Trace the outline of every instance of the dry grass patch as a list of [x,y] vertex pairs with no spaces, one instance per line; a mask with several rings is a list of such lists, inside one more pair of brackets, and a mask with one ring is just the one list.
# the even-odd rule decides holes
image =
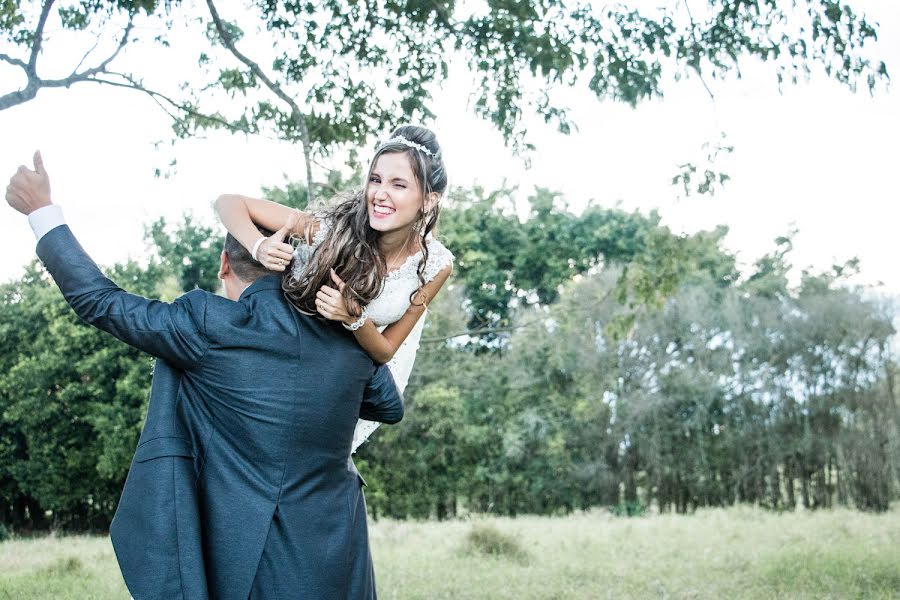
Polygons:
[[[481,517],[440,523],[381,521],[370,524],[370,537],[381,600],[570,600],[686,598],[703,599],[900,599],[900,506],[887,513],[876,515],[843,510],[775,514],[750,507],[700,511],[694,515],[657,515],[627,519],[596,511],[564,517]],[[122,600],[128,597],[107,537],[51,537],[29,540],[14,539],[0,543],[0,600]]]

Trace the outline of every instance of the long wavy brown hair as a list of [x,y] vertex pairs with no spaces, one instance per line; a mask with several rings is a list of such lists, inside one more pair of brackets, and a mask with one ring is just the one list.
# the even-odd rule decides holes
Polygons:
[[[333,207],[316,212],[317,219],[330,223],[327,235],[310,259],[306,269],[296,277],[287,269],[281,283],[286,297],[298,310],[307,314],[316,314],[316,294],[322,285],[334,286],[330,274],[332,267],[346,285],[342,294],[352,314],[359,316],[363,308],[379,295],[388,272],[385,257],[379,252],[378,241],[381,234],[369,225],[366,191],[375,163],[381,155],[388,153],[406,154],[423,195],[422,204],[413,230],[416,234],[416,244],[423,255],[416,269],[420,284],[410,297],[410,303],[427,303],[423,290],[425,283],[424,273],[429,255],[426,238],[435,229],[440,211],[440,202],[429,205],[424,201],[432,192],[442,197],[447,189],[447,177],[441,149],[433,132],[421,126],[405,125],[394,130],[388,139],[401,136],[428,149],[435,156],[430,156],[419,150],[399,142],[381,144],[373,155],[360,190],[337,198]],[[310,240],[309,224],[304,234],[305,242]]]

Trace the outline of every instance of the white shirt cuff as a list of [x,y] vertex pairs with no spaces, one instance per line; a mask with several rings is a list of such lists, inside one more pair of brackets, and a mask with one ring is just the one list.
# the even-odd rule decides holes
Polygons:
[[51,204],[36,210],[28,215],[28,221],[31,226],[37,241],[38,241],[51,230],[66,223],[60,206]]

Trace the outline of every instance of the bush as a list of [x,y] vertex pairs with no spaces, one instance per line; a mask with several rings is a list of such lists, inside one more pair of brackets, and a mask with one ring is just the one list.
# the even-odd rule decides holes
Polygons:
[[70,575],[78,572],[83,569],[83,563],[78,557],[67,557],[58,559],[44,570],[46,574],[57,577],[61,576]]
[[491,525],[481,524],[475,524],[466,536],[466,543],[468,552],[510,558],[519,561],[527,561],[529,555],[522,547],[517,537],[503,532]]
[[3,542],[7,540],[11,537],[10,533],[6,526],[4,524],[0,523],[0,542]]
[[638,501],[634,501],[630,502],[625,502],[617,504],[611,508],[611,512],[616,516],[625,516],[629,517],[642,516],[647,512],[647,507]]

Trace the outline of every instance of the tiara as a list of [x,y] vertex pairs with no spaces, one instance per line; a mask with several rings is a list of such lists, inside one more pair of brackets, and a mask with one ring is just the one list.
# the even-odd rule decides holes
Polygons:
[[383,147],[389,144],[398,143],[403,144],[409,147],[414,148],[422,152],[428,156],[434,158],[436,154],[423,145],[417,143],[409,140],[401,135],[392,138],[381,144],[379,148]]

